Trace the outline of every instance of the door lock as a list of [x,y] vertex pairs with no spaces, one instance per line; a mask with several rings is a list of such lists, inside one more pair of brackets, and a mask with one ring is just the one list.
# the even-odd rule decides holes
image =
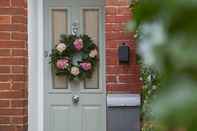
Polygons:
[[78,95],[74,95],[72,98],[73,105],[74,104],[78,104],[79,102],[79,96]]

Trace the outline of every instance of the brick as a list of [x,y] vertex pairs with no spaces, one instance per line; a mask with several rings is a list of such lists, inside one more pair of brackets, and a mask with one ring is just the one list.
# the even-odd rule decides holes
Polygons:
[[2,32],[0,32],[0,40],[10,40],[11,36],[10,38],[10,33]]
[[27,50],[25,49],[13,49],[12,52],[12,56],[27,56]]
[[[0,109],[0,115],[23,115],[24,113],[24,109]],[[1,128],[0,127],[0,129],[1,129]]]
[[12,100],[11,103],[11,107],[27,107],[27,100]]
[[119,15],[115,16],[114,14],[114,16],[109,15],[105,16],[106,19],[106,23],[108,24],[112,23],[110,24],[114,23],[112,24],[117,23],[121,25],[122,23],[126,23],[130,21],[132,19],[131,15]]
[[117,50],[118,49],[106,49],[106,56],[108,56],[112,58],[117,58],[118,57]]
[[14,82],[12,88],[13,89],[18,90],[19,89],[23,89],[27,88],[27,87],[26,83],[22,82]]
[[12,81],[19,82],[23,82],[27,79],[24,78],[26,77],[23,73],[22,75],[20,74],[13,74],[15,75],[11,74],[0,74],[0,82],[8,82],[12,80]]
[[15,127],[13,126],[5,125],[1,125],[0,127],[0,131],[15,131]]
[[116,77],[116,75],[107,75],[107,82],[111,82],[109,83],[113,82],[117,82]]
[[11,3],[12,7],[26,7],[26,0],[11,0]]
[[[0,15],[25,15],[25,9],[21,8],[0,8]],[[20,1],[21,0],[19,0],[19,1]]]
[[0,83],[0,90],[9,90],[11,86],[10,83]]
[[105,23],[115,23],[116,21],[116,16],[108,15],[106,15],[105,18]]
[[128,40],[132,37],[130,35],[126,34],[123,32],[106,32],[106,40],[122,40],[120,39],[124,40]]
[[121,6],[117,8],[118,15],[126,16],[130,16],[131,14],[131,12],[128,6],[125,6],[121,7]]
[[28,128],[27,124],[23,125],[22,125],[15,127],[15,131],[27,131],[28,130],[27,126]]
[[[8,117],[2,117],[1,115],[0,120],[0,124],[9,124],[10,122],[10,118]],[[1,127],[0,126],[0,128],[1,128]],[[3,131],[4,131],[4,130],[3,129]]]
[[5,40],[1,41],[0,39],[0,48],[25,48],[26,46],[26,45],[25,41],[3,41]]
[[141,89],[142,85],[142,83],[137,83],[134,85],[131,84],[130,87],[132,87],[131,90],[132,93],[137,94],[141,93],[142,89],[141,91],[142,87]]
[[118,66],[113,65],[111,66],[107,65],[107,74],[118,74]]
[[126,67],[119,67],[118,72],[119,70],[119,74],[131,74],[132,73],[132,69],[131,71],[130,67],[126,66],[128,67],[124,66]]
[[27,33],[25,32],[26,33],[20,32],[21,33],[18,32],[14,32],[11,34],[11,38],[14,40],[27,40]]
[[[11,99],[18,98],[24,98],[25,97],[25,93],[24,90],[19,90],[15,91],[9,91],[5,92],[4,90],[4,92],[0,92],[0,98],[3,99],[9,99],[13,98]],[[1,114],[1,109],[0,111],[0,116]],[[12,115],[11,113],[10,115]]]
[[[110,48],[111,50],[111,48],[116,49],[118,48],[119,42],[115,40],[109,40],[105,43],[108,43],[106,45],[106,49]],[[121,40],[121,42],[122,42],[122,41]],[[106,51],[106,53],[107,53],[107,52]]]
[[129,74],[130,75],[125,74],[127,75],[119,75],[119,82],[122,83],[129,83],[134,79],[136,78],[134,77],[133,77]]
[[131,91],[131,86],[130,88],[129,84],[118,84],[112,83],[114,84],[108,84],[107,87],[110,86],[111,86],[112,90],[115,91],[121,91],[119,92],[126,91]]
[[11,17],[9,16],[0,16],[0,24],[7,24],[11,23]]
[[27,17],[23,16],[12,16],[12,23],[14,24],[18,23],[27,24]]
[[105,25],[106,32],[110,32],[111,33],[115,31],[121,32],[119,31],[123,30],[123,28],[121,24],[116,23],[110,24],[109,23]]
[[128,0],[106,0],[106,6],[128,6],[129,5]]
[[10,56],[11,52],[11,50],[9,49],[0,49],[0,57],[5,56]]
[[26,73],[27,69],[25,66],[12,66],[12,73]]
[[19,117],[14,117],[12,118],[12,122],[10,123],[15,124],[17,124],[26,123],[28,119],[27,116],[21,116],[23,117],[19,116],[21,117],[17,116]]
[[9,82],[11,79],[12,78],[8,75],[0,75],[0,82]]
[[4,107],[2,108],[9,107],[9,100],[0,100],[0,108],[1,108]]
[[[123,39],[122,34],[123,33],[117,32],[106,32],[106,40],[118,40]],[[128,39],[127,37],[126,39]]]
[[10,5],[10,0],[0,0],[0,7],[9,7]]
[[27,29],[26,25],[22,24],[12,24],[8,25],[10,24],[6,24],[4,25],[0,25],[0,31],[16,31],[25,32]]
[[126,23],[130,21],[131,20],[131,16],[127,15],[129,16],[122,15],[124,16],[116,16],[116,20],[115,18],[116,23]]
[[23,58],[0,58],[0,65],[25,65],[25,59]]
[[117,57],[115,58],[109,57],[111,56],[106,56],[106,61],[107,65],[115,65],[119,62],[117,62]]
[[10,75],[12,79],[12,80],[16,82],[17,81],[25,81],[26,80],[25,77],[27,77],[23,74],[21,75],[18,74],[14,75]]
[[116,11],[116,7],[107,7],[106,10],[106,15],[115,15],[117,10]]
[[25,8],[24,15],[25,16],[27,17],[28,15],[28,10],[26,9]]
[[10,73],[10,66],[0,66],[0,73]]

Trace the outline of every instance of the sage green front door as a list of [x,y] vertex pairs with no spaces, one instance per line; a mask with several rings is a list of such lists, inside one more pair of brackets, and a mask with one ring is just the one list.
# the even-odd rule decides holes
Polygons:
[[[44,0],[44,21],[45,25],[44,29],[45,33],[44,39],[45,43],[45,49],[44,53],[45,57],[45,64],[44,68],[45,72],[45,79],[44,83],[45,87],[44,94],[44,131],[106,131],[106,101],[105,78],[104,71],[105,67],[104,58],[104,1],[102,0]],[[58,41],[61,34],[70,34],[74,31],[78,31],[80,35],[81,34],[88,34],[94,41],[98,45],[99,49],[99,59],[98,67],[91,79],[87,79],[83,81],[69,81],[64,77],[56,76],[53,71],[51,67],[48,63],[51,58],[47,56]]]

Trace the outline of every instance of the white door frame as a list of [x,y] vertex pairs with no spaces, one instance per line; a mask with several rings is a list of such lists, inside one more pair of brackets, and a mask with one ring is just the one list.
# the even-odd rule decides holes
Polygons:
[[[43,0],[28,0],[28,131],[44,131],[44,43],[44,28],[43,30],[44,24],[44,4]],[[105,56],[105,51],[104,52],[103,56]],[[104,65],[105,63],[105,57],[104,58]],[[103,47],[105,49],[105,43]]]
[[44,8],[43,4],[43,0],[28,0],[28,94],[28,131],[43,131],[43,114],[44,108],[43,110],[44,100],[43,94],[44,80],[44,69],[43,71],[44,63],[44,56],[43,52],[44,48],[43,43],[44,39],[43,22],[43,8]]

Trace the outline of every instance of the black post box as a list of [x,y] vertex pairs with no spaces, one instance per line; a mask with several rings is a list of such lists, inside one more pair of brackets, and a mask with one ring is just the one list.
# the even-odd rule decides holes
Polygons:
[[123,63],[128,64],[130,63],[130,48],[124,43],[120,46],[119,47],[118,51],[119,59],[119,63]]

